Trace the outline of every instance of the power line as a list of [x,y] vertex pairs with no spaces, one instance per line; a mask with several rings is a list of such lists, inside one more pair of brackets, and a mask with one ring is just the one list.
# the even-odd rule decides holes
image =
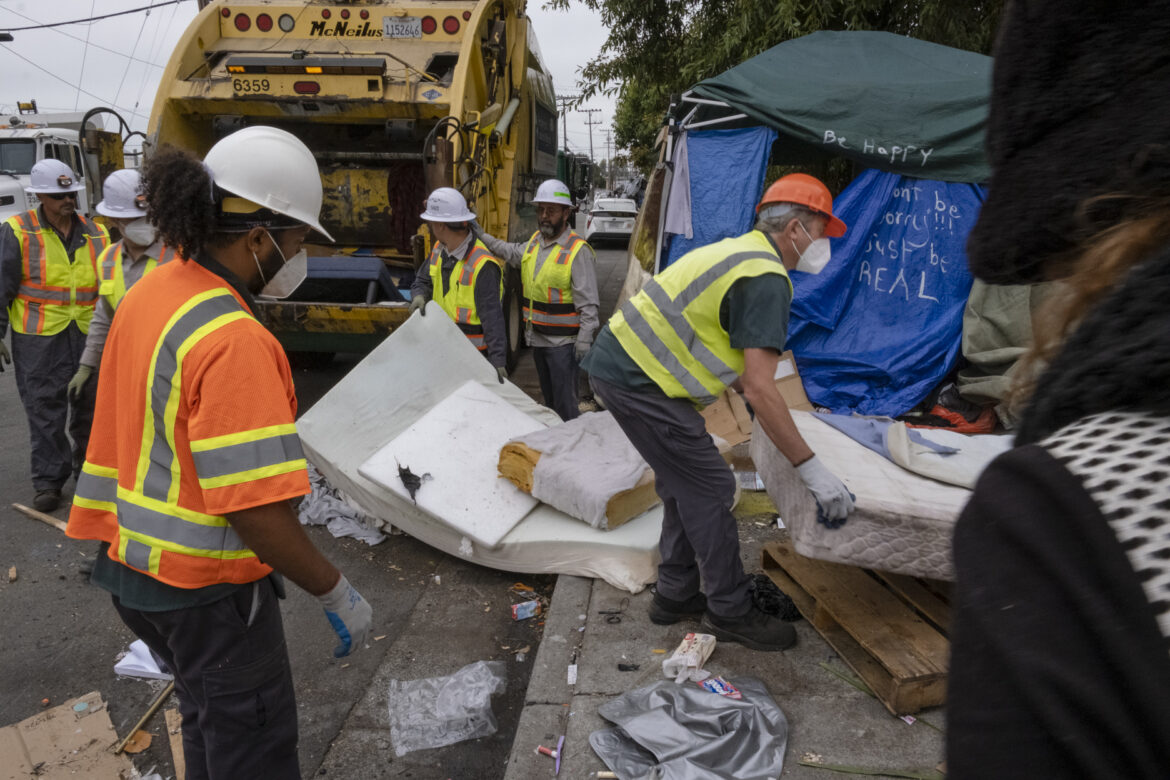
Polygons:
[[[82,83],[85,71],[85,64],[87,57],[89,46],[89,39],[92,29],[92,25],[87,28],[85,43],[85,47],[83,50],[83,55],[78,80],[79,85]],[[79,103],[81,93],[79,91],[75,99],[75,104],[74,109],[76,110]],[[96,6],[96,0],[91,0],[91,17]],[[117,95],[114,96],[116,100]]]
[[144,115],[134,110],[118,105],[84,89],[78,85],[73,84],[66,79],[30,60],[10,47],[6,47],[2,50],[8,52],[16,56],[28,64],[57,80],[79,91],[104,103],[108,102],[112,106],[134,115],[146,118]]
[[[131,50],[136,50],[149,19],[150,13],[149,8],[144,15],[142,24]],[[126,67],[120,82],[115,92],[115,101],[120,96],[122,88],[125,82],[132,64],[131,61],[127,61]]]
[[30,30],[46,29],[75,24],[83,24],[126,15],[177,4],[184,0],[164,0],[158,3],[127,10],[81,19],[59,22],[40,24],[22,27],[8,28],[4,32],[18,32]]
[[[120,56],[136,62],[142,63],[160,69],[164,67],[149,60],[138,58],[124,52],[113,49],[90,41],[88,45],[106,52]],[[38,20],[14,9],[5,7],[2,10],[12,13],[24,19],[40,24]],[[85,43],[86,39],[68,33],[57,28],[54,32],[77,41]],[[172,16],[176,9],[172,8]]]

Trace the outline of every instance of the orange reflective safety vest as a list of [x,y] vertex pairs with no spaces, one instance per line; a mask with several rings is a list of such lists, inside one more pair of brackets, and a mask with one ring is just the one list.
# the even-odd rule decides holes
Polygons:
[[[99,275],[99,295],[105,298],[112,310],[116,310],[127,291],[124,268],[125,251],[123,241],[119,241],[105,248],[98,259]],[[145,253],[146,261],[143,276],[150,272],[158,265],[166,263],[179,257],[178,252],[164,245],[156,258]]]
[[83,333],[87,333],[98,296],[97,258],[110,242],[105,227],[78,215],[84,241],[70,258],[61,239],[52,227],[42,221],[37,209],[10,217],[7,221],[21,247],[22,265],[22,278],[18,293],[9,306],[9,318],[14,331],[25,334],[49,336],[61,332],[72,322],[76,322]]
[[[500,261],[492,255],[483,243],[476,239],[466,258],[457,260],[449,273],[447,289],[444,293],[440,245],[436,242],[429,259],[429,270],[432,286],[432,298],[451,318],[477,349],[486,353],[486,345],[482,323],[477,310],[474,293],[479,274],[487,264],[493,263],[500,267]],[[501,271],[500,280],[500,296],[503,297],[503,276]]]
[[105,345],[89,449],[76,488],[66,535],[109,542],[109,557],[172,586],[187,588],[255,581],[272,571],[239,538],[226,515],[309,493],[305,457],[294,425],[296,401],[288,362],[278,341],[256,321],[242,297],[220,276],[193,260],[163,264],[135,285],[143,290],[122,300]]
[[588,246],[587,241],[571,230],[567,246],[553,245],[540,268],[536,272],[536,262],[541,250],[540,233],[535,233],[530,240],[521,259],[521,273],[525,300],[524,319],[534,332],[550,335],[575,336],[579,329],[579,317],[572,296],[572,264],[581,249]]

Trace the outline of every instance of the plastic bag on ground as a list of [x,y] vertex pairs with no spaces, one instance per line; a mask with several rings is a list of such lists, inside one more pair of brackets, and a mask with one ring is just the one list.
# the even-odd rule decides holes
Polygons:
[[501,661],[480,661],[469,665],[448,676],[407,681],[391,680],[389,686],[389,708],[391,739],[397,756],[402,756],[411,751],[444,746],[467,740],[491,735],[497,731],[497,723],[491,708],[490,696],[505,691],[505,664]]

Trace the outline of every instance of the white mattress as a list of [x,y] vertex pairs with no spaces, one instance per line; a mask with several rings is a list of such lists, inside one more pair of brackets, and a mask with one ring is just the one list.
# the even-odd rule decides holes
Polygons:
[[817,419],[810,413],[793,411],[793,417],[803,437],[825,466],[842,479],[857,499],[855,508],[842,528],[830,529],[816,521],[816,503],[794,467],[779,453],[756,420],[750,447],[750,453],[767,491],[788,528],[796,551],[807,557],[907,575],[954,580],[951,541],[955,521],[972,491],[919,476],[902,468]]
[[534,402],[515,385],[498,383],[495,371],[436,304],[430,302],[425,317],[414,314],[298,420],[297,427],[308,456],[332,484],[353,499],[369,515],[450,554],[506,571],[561,573],[600,578],[614,586],[636,593],[656,578],[662,512],[661,505],[610,532],[595,529],[544,504],[539,504],[506,534],[494,549],[473,542],[466,535],[437,520],[413,503],[358,473],[363,463],[468,380],[473,380],[545,426],[560,423],[554,412]]

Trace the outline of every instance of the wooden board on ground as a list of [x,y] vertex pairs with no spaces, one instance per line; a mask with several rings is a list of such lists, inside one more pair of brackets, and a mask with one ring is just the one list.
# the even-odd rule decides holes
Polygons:
[[183,751],[181,725],[182,718],[177,708],[170,708],[164,711],[164,715],[175,772],[175,780],[185,780],[185,755]]
[[[944,634],[922,618],[893,591],[861,568],[809,559],[797,554],[787,541],[766,545],[763,552],[763,569],[778,586],[791,597],[800,611],[826,640],[867,684],[894,715],[909,714],[944,703],[949,645]],[[931,605],[937,618],[943,617],[937,605]]]

